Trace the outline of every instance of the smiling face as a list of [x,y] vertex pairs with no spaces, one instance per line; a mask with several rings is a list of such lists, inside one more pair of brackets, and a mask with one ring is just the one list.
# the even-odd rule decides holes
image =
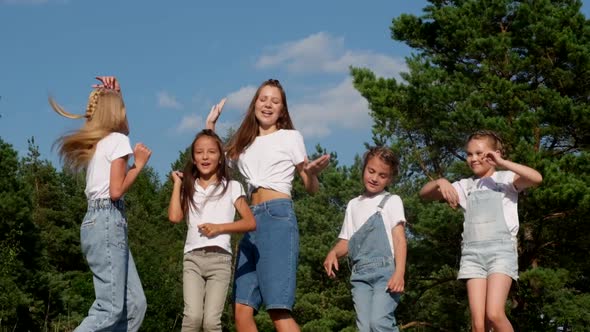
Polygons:
[[489,138],[485,137],[480,138],[472,139],[467,143],[466,149],[467,155],[467,161],[468,165],[476,176],[480,178],[485,177],[491,176],[495,171],[495,167],[490,164],[487,160],[486,153],[493,151],[492,143]]
[[372,196],[381,192],[391,183],[393,177],[392,172],[391,166],[386,163],[378,156],[374,156],[369,158],[367,162],[363,172],[363,181],[365,189],[365,194],[368,196]]
[[283,101],[280,90],[276,87],[267,85],[261,89],[255,104],[255,114],[260,130],[266,132],[272,132],[277,130],[277,122],[281,116],[283,111]]
[[207,136],[201,136],[194,142],[193,157],[193,163],[197,168],[202,179],[210,179],[216,181],[217,174],[216,173],[220,163],[221,153],[218,143],[213,137]]

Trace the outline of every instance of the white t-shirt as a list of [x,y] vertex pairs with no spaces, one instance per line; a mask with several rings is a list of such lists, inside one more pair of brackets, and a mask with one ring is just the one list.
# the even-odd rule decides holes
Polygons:
[[[519,229],[519,224],[517,203],[518,199],[518,192],[513,183],[514,179],[515,173],[511,171],[496,171],[489,177],[475,179],[471,191],[486,190],[496,190],[497,187],[504,195],[502,200],[504,217],[509,231],[515,239]],[[459,196],[459,203],[465,213],[468,191],[467,193],[469,179],[462,179],[452,184]]]
[[128,136],[121,133],[113,132],[100,140],[97,144],[95,152],[87,167],[86,180],[86,186],[85,193],[88,200],[110,198],[109,186],[110,188],[110,177],[111,163],[115,160],[122,157],[133,154]]
[[234,204],[238,198],[245,195],[242,185],[238,181],[231,180],[228,184],[226,192],[222,195],[223,185],[211,184],[205,189],[195,183],[195,189],[194,200],[197,207],[197,211],[191,206],[187,217],[188,231],[184,249],[184,254],[192,250],[208,246],[217,246],[226,250],[231,253],[230,238],[230,234],[220,234],[214,237],[210,238],[201,233],[198,229],[198,225],[204,223],[211,223],[218,224],[232,222],[234,221],[236,210]]
[[257,136],[250,146],[239,156],[237,163],[238,168],[241,174],[245,177],[248,184],[248,192],[250,193],[259,187],[266,188],[290,195],[292,187],[292,183],[297,165],[304,161],[306,153],[303,137],[298,131],[282,129],[267,135]]
[[[378,209],[379,204],[387,193],[385,190],[379,194],[372,197],[361,195],[349,201],[346,211],[343,225],[339,237],[340,239],[349,240],[355,232],[359,230],[365,223]],[[394,257],[394,250],[392,234],[391,232],[396,225],[406,222],[402,200],[398,195],[391,195],[381,212],[385,228],[391,249],[392,254]]]

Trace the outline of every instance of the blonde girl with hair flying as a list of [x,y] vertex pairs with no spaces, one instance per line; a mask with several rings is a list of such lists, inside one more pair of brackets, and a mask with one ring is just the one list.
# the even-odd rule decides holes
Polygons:
[[[518,263],[516,238],[519,228],[517,202],[519,193],[529,187],[539,185],[543,176],[533,168],[504,159],[502,140],[494,131],[480,130],[470,135],[466,144],[467,163],[474,176],[451,183],[446,179],[442,178],[428,182],[420,191],[420,197],[429,200],[444,200],[453,208],[460,207],[464,214],[460,266],[458,278],[466,280],[471,319],[472,331],[477,332],[489,331],[492,327],[496,332],[508,332],[514,330],[505,313],[505,305],[513,280],[518,280]],[[497,171],[497,167],[507,170]]]
[[[246,200],[244,189],[239,182],[231,180],[221,139],[212,130],[206,129],[197,134],[190,146],[190,155],[184,168],[184,172],[174,171],[170,174],[174,183],[168,211],[168,219],[175,224],[186,218],[188,230],[184,248],[183,267],[183,287],[184,309],[181,332],[222,332],[221,318],[231,278],[232,253],[229,233],[247,232],[256,228],[255,220]],[[236,210],[242,218],[234,222]]]
[[[60,137],[56,142],[64,167],[77,171],[86,169],[86,185],[85,192],[88,202],[88,208],[80,229],[80,241],[83,254],[93,274],[95,298],[87,316],[75,330],[76,332],[97,331],[135,331],[139,330],[147,308],[146,300],[139,276],[129,248],[127,232],[127,222],[123,197],[135,180],[150,158],[152,152],[144,145],[138,142],[132,151],[128,136],[129,130],[125,107],[118,82],[115,77],[96,77],[101,83],[93,86],[84,115],[75,115],[67,112],[50,97],[49,103],[58,114],[68,118],[85,120],[83,126],[78,130]],[[129,169],[127,164],[130,155],[134,156],[134,165]]]
[[[251,101],[241,125],[231,139],[227,147],[227,154],[233,165],[245,177],[256,223],[256,231],[246,233],[240,243],[234,278],[234,309],[236,328],[240,332],[257,330],[253,314],[264,304],[277,331],[299,331],[299,327],[291,315],[295,298],[296,276],[299,248],[299,233],[291,195],[292,183],[295,173],[299,174],[307,191],[314,194],[319,188],[318,174],[329,164],[329,155],[322,156],[312,162],[308,162],[303,137],[293,126],[288,109],[285,91],[278,80],[270,79],[260,85]],[[207,119],[207,128],[213,129],[222,109],[225,99],[213,107]]]

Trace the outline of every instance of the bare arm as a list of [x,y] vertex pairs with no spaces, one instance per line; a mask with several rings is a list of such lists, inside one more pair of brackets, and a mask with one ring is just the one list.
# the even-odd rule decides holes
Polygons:
[[429,182],[424,185],[419,194],[422,199],[429,200],[438,200],[436,201],[444,200],[453,208],[457,208],[459,201],[459,197],[457,192],[450,182],[444,178],[440,178]]
[[405,223],[400,223],[392,229],[392,235],[394,250],[395,269],[394,273],[388,282],[388,290],[392,292],[403,292],[405,287],[405,280],[404,282],[405,274],[407,251],[407,242],[405,234]]
[[173,188],[168,209],[168,217],[171,222],[176,223],[180,222],[184,217],[184,215],[181,204],[181,195],[182,181],[181,176],[182,178],[182,173],[177,171],[173,171],[171,175],[173,182]]
[[205,235],[209,237],[213,237],[219,234],[226,233],[241,233],[251,231],[256,229],[256,222],[251,210],[244,196],[240,196],[236,201],[234,205],[242,218],[234,222],[230,222],[219,224],[205,223],[198,226],[200,231]]
[[221,114],[224,105],[226,101],[226,98],[223,98],[219,103],[213,106],[212,107],[210,112],[207,117],[206,122],[206,129],[210,129],[214,131],[215,131],[215,128],[216,122]]
[[296,166],[298,172],[302,179],[305,188],[307,192],[311,194],[316,193],[319,189],[319,183],[318,176],[329,164],[330,159],[330,155],[326,154],[322,156],[311,162],[308,161],[307,158],[301,163]]
[[329,277],[335,277],[335,271],[338,271],[339,269],[338,259],[348,254],[348,240],[340,239],[335,246],[329,251],[323,264],[326,272]]
[[509,160],[503,159],[498,151],[489,151],[485,156],[490,164],[499,166],[507,169],[515,173],[515,175],[513,183],[517,190],[522,190],[530,187],[539,185],[542,181],[542,175],[536,170],[532,168]]
[[127,156],[115,159],[111,164],[110,175],[109,193],[111,200],[115,201],[120,199],[129,189],[151,156],[151,151],[144,145],[138,142],[134,149],[135,164],[127,171]]

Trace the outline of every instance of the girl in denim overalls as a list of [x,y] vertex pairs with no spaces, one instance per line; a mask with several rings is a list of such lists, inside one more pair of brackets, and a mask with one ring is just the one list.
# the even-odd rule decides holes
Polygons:
[[[473,178],[463,179],[452,184],[444,178],[429,182],[422,189],[420,194],[424,199],[445,200],[453,208],[459,206],[463,209],[465,218],[464,225],[460,267],[458,278],[467,280],[467,286],[473,331],[487,331],[493,327],[496,332],[514,331],[505,313],[505,305],[512,281],[518,279],[518,271],[516,237],[519,227],[517,205],[518,193],[524,189],[539,184],[542,180],[542,174],[531,168],[502,158],[502,143],[498,135],[491,131],[482,130],[474,133],[467,139],[467,162],[474,174]],[[496,166],[507,169],[507,171],[496,171]]]
[[352,273],[350,278],[354,305],[357,316],[357,327],[362,332],[399,331],[393,314],[399,302],[400,293],[404,291],[404,280],[406,257],[405,219],[402,201],[399,196],[388,193],[385,189],[397,174],[398,161],[389,149],[378,147],[370,149],[365,155],[363,170],[363,182],[365,189],[362,195],[351,200],[348,204],[344,221],[338,242],[328,254],[323,265],[329,277],[335,277],[335,273],[338,269],[338,258],[348,255]]
[[[248,192],[256,222],[256,230],[245,234],[240,242],[234,277],[234,311],[237,331],[257,331],[254,315],[263,304],[277,331],[299,331],[299,327],[291,314],[295,299],[296,279],[299,249],[299,233],[291,195],[292,183],[295,173],[300,176],[306,190],[310,193],[318,192],[319,187],[318,174],[329,164],[329,155],[324,155],[311,162],[307,160],[303,137],[294,127],[289,114],[285,91],[278,80],[270,79],[260,85],[251,101],[242,123],[230,140],[227,147],[227,153],[233,167],[238,169],[248,183]],[[207,119],[207,128],[214,129],[224,103],[224,99],[220,104],[214,106]]]
[[[128,245],[127,226],[123,197],[147,162],[152,152],[144,145],[139,143],[132,151],[128,136],[129,131],[125,108],[117,80],[113,77],[96,77],[102,83],[95,86],[90,95],[85,115],[76,115],[68,113],[51,98],[50,103],[54,110],[61,115],[73,119],[86,118],[82,129],[61,137],[56,142],[65,167],[75,170],[86,168],[86,194],[88,201],[88,209],[80,229],[82,252],[92,272],[96,298],[89,311],[87,316],[75,330],[80,332],[93,331],[136,331],[140,328],[147,307],[144,292]],[[128,171],[127,162],[129,155],[134,155],[134,164]]]
[[[197,134],[190,147],[190,155],[184,168],[184,172],[173,171],[171,175],[174,184],[168,211],[169,220],[175,224],[186,218],[188,229],[183,258],[183,288],[184,308],[181,332],[198,332],[202,330],[206,332],[222,331],[221,318],[231,277],[231,260],[230,233],[253,231],[256,226],[255,220],[246,200],[242,185],[238,182],[230,179],[221,139],[211,130],[206,129]],[[242,218],[234,222],[236,209]]]

